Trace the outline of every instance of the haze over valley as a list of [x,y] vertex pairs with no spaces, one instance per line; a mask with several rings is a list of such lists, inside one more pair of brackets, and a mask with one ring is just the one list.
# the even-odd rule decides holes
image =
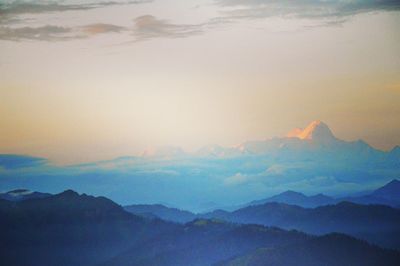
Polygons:
[[0,155],[2,177],[0,183],[3,190],[22,188],[53,193],[58,193],[68,188],[87,193],[106,196],[121,204],[144,203],[148,204],[163,203],[167,205],[197,212],[242,205],[248,202],[277,194],[291,189],[308,195],[323,193],[332,197],[346,197],[356,193],[369,192],[399,176],[400,148],[397,146],[390,151],[384,151],[373,148],[364,141],[344,141],[335,137],[328,125],[320,121],[313,121],[302,130],[298,129],[289,132],[287,136],[255,141],[248,141],[234,147],[224,147],[216,145],[207,146],[189,154],[179,147],[164,147],[144,151],[140,156],[122,157],[111,160],[67,166],[58,166],[45,159],[15,155]]

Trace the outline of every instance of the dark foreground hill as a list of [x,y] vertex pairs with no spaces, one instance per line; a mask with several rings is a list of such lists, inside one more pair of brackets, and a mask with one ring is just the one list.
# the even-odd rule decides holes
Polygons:
[[218,264],[218,266],[279,266],[283,265],[288,266],[318,266],[322,265],[326,266],[347,265],[361,265],[365,266],[382,265],[388,266],[393,265],[399,265],[399,259],[398,255],[395,251],[383,250],[369,244],[341,234],[331,234],[320,237],[314,238],[304,242],[297,244],[274,248],[262,248],[240,257]]
[[[0,265],[21,266],[55,265],[59,266],[92,265],[142,265],[173,266],[212,265],[251,255],[258,250],[268,250],[268,260],[279,265],[286,265],[286,258],[282,255],[286,249],[290,250],[294,247],[306,247],[321,239],[298,231],[290,231],[277,228],[251,224],[245,225],[231,223],[218,220],[200,219],[184,224],[176,224],[156,219],[148,219],[131,214],[107,198],[80,195],[70,190],[53,196],[16,202],[0,200]],[[298,250],[296,254],[299,258],[317,256],[316,261],[320,260],[317,254],[324,254],[323,261],[334,261],[339,253],[334,251],[344,246],[350,255],[344,257],[338,262],[346,262],[338,265],[365,265],[363,258],[351,255],[360,252],[368,252],[367,257],[371,254],[382,260],[371,260],[370,265],[389,265],[393,262],[400,262],[399,252],[385,250],[374,246],[370,246],[359,240],[347,237],[341,238],[327,237],[322,245],[316,245],[320,249],[307,248]]]
[[242,255],[261,247],[274,247],[287,245],[302,242],[312,237],[296,231],[288,231],[277,228],[270,228],[258,225],[237,225],[215,220],[209,220],[199,219],[184,225],[177,230],[168,234],[160,235],[150,241],[145,242],[135,246],[104,264],[109,266],[114,265],[154,265],[167,265],[171,266],[186,265],[198,266],[207,265],[212,265],[219,262],[233,257]]
[[18,202],[0,200],[0,261],[0,265],[80,265],[84,264],[93,265],[114,256],[132,244],[171,225],[156,221],[150,222],[126,212],[118,205],[106,198],[81,195],[69,190],[62,193],[45,198],[26,200]]

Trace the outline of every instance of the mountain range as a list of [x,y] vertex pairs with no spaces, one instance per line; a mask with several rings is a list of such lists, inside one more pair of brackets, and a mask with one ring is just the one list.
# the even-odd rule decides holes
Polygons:
[[317,237],[293,230],[287,230],[260,225],[232,223],[220,220],[199,218],[184,224],[178,224],[152,218],[140,217],[125,211],[121,206],[104,197],[96,197],[76,193],[70,189],[61,193],[43,198],[29,199],[18,201],[0,200],[0,233],[2,237],[0,243],[0,265],[16,265],[59,265],[63,266],[72,265],[157,265],[161,266],[168,265],[265,265],[260,263],[266,263],[265,257],[274,265],[288,265],[297,258],[300,265],[314,265],[318,262],[327,265],[397,265],[400,260],[400,252],[384,249],[345,235],[333,234]]
[[[398,206],[396,196],[390,198],[379,195],[355,196],[357,192],[369,191],[400,176],[400,147],[395,147],[390,151],[383,151],[374,148],[362,140],[348,141],[336,137],[327,124],[321,121],[314,121],[303,129],[292,130],[287,135],[261,140],[247,141],[232,147],[209,145],[193,152],[187,152],[178,147],[165,147],[147,150],[137,156],[128,156],[107,160],[67,166],[54,165],[51,161],[41,158],[8,154],[0,155],[0,187],[5,191],[23,187],[34,191],[39,190],[55,194],[68,188],[96,195],[104,195],[121,204],[166,202],[172,206],[198,213],[231,206],[244,207],[245,203],[257,200],[285,202],[291,204],[295,203],[303,207],[315,207],[327,204],[333,204],[343,200],[361,203],[374,203]],[[285,191],[295,191],[317,196],[308,199],[290,192],[273,199],[267,198]],[[330,200],[327,195],[350,195],[345,198]]]
[[280,194],[261,200],[253,201],[246,205],[258,205],[263,204],[269,202],[275,202],[284,203],[292,205],[296,205],[307,208],[312,208],[325,205],[338,203],[344,201],[352,202],[362,204],[377,204],[386,205],[394,207],[400,207],[400,180],[395,179],[381,187],[365,195],[361,196],[351,196],[335,198],[327,196],[323,194],[318,194],[310,196],[307,196],[299,192],[291,191],[286,191]]
[[310,196],[307,196],[299,192],[289,190],[274,196],[265,199],[253,201],[246,205],[261,205],[270,202],[275,202],[284,203],[288,204],[301,206],[307,208],[311,208],[335,203],[336,200],[334,198],[327,196],[323,194],[318,194]]
[[207,145],[192,153],[185,152],[182,148],[174,146],[153,147],[145,150],[141,156],[148,158],[161,158],[170,159],[176,157],[182,157],[186,156],[193,157],[234,157],[246,155],[258,155],[283,151],[292,151],[300,152],[311,151],[315,152],[319,150],[329,150],[337,152],[361,152],[361,156],[382,156],[387,155],[399,159],[400,153],[397,146],[392,151],[388,153],[375,149],[362,140],[352,141],[346,141],[336,138],[327,124],[319,120],[315,120],[303,129],[297,128],[290,131],[283,137],[276,137],[268,139],[255,141],[247,141],[232,147],[225,147],[218,145]]
[[154,218],[158,218],[179,223],[185,223],[197,218],[219,219],[235,223],[248,224],[259,224],[269,226],[276,226],[288,229],[294,229],[317,235],[339,232],[351,235],[388,248],[400,248],[400,210],[389,206],[395,202],[396,196],[400,194],[399,181],[394,180],[366,196],[350,198],[357,202],[374,199],[380,203],[386,198],[390,197],[391,201],[387,200],[388,205],[374,204],[369,202],[356,203],[328,197],[320,194],[308,197],[303,194],[292,191],[285,192],[267,199],[253,202],[233,211],[217,210],[211,212],[198,214],[158,205],[131,205],[124,208],[137,215]]
[[[318,194],[310,196],[307,196],[302,193],[293,191],[287,191],[265,199],[253,201],[239,206],[232,206],[219,210],[215,210],[216,213],[220,212],[223,213],[227,210],[232,211],[251,206],[258,205],[262,205],[266,203],[283,203],[289,205],[294,205],[306,208],[314,208],[327,205],[334,205],[343,202],[350,202],[367,205],[368,204],[374,204],[385,205],[397,208],[400,206],[400,181],[394,179],[388,183],[365,195],[361,196],[352,196],[336,198],[330,197],[323,194]],[[181,223],[189,222],[197,217],[201,217],[202,213],[198,214],[189,211],[172,208],[159,204],[138,204],[136,205],[130,205],[123,207],[128,211],[137,215],[156,218]]]
[[363,204],[380,204],[387,205],[395,207],[400,207],[400,180],[395,179],[390,182],[384,186],[375,190],[369,194],[357,197],[348,197],[341,199],[353,202]]

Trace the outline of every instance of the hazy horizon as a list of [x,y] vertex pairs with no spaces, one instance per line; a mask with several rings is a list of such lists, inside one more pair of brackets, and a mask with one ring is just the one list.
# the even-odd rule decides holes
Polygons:
[[400,48],[400,18],[399,5],[390,1],[303,1],[297,2],[215,0],[181,1],[116,1],[112,3],[101,1],[11,1],[0,1],[0,82],[0,153],[26,154],[47,158],[61,165],[89,162],[139,154],[148,147],[178,146],[190,152],[210,144],[233,146],[246,141],[282,136],[295,127],[303,127],[317,118],[328,124],[338,138],[348,141],[362,139],[374,147],[387,151],[400,143]]
[[[293,131],[298,130],[304,130],[313,123],[317,121],[326,124],[324,121],[314,120],[302,127],[294,127],[281,136],[274,136],[266,138],[260,139],[253,139],[245,140],[235,145],[226,145],[224,146],[217,143],[210,143],[200,147],[196,149],[191,149],[189,150],[177,145],[172,145],[148,146],[142,150],[135,153],[127,154],[121,154],[114,157],[104,158],[99,160],[95,160],[79,162],[74,162],[65,164],[55,161],[51,160],[51,158],[41,157],[34,156],[33,154],[13,154],[22,156],[35,157],[44,159],[53,165],[66,166],[70,165],[71,166],[89,163],[94,163],[98,162],[111,160],[116,159],[134,157],[150,157],[155,155],[153,154],[160,151],[166,152],[170,152],[173,150],[177,150],[181,151],[186,155],[195,155],[203,149],[211,148],[215,147],[224,148],[230,148],[237,149],[242,145],[248,142],[257,141],[263,141],[275,139],[280,138],[298,138],[295,136],[288,136]],[[349,142],[366,141],[360,138],[348,140],[339,137],[333,132],[334,137],[339,140]],[[395,145],[390,149],[386,150],[373,147],[370,143],[366,142],[369,145],[375,149],[380,150],[385,152],[389,152],[397,147],[399,147],[400,145]],[[11,152],[9,155],[13,155]],[[331,128],[328,129],[332,130]]]
[[362,141],[347,141],[339,139],[325,122],[316,120],[301,128],[295,128],[282,137],[244,142],[234,147],[208,146],[193,152],[187,152],[178,147],[162,147],[150,149],[135,157],[120,157],[63,166],[45,158],[39,158],[14,155],[0,154],[0,173],[4,176],[0,180],[0,187],[7,191],[19,188],[25,188],[43,192],[58,193],[67,189],[73,189],[79,192],[106,196],[122,204],[144,203],[149,204],[162,203],[166,205],[196,211],[242,205],[251,201],[269,197],[287,190],[297,191],[307,195],[324,194],[337,197],[349,196],[356,193],[372,191],[392,180],[399,178],[399,167],[398,163],[400,147],[387,152],[375,149]]

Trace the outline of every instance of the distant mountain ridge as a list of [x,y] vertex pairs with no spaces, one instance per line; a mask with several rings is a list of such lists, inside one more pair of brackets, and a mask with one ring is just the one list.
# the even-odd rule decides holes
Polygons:
[[270,202],[274,202],[283,203],[291,205],[297,205],[306,208],[313,208],[326,205],[332,204],[336,204],[343,201],[347,201],[362,204],[379,204],[386,205],[394,207],[400,207],[400,180],[394,179],[381,187],[377,189],[366,195],[355,197],[347,197],[335,198],[327,196],[323,194],[318,194],[310,196],[307,196],[299,192],[291,191],[290,190],[268,198],[260,200],[255,200],[243,206],[258,205],[264,204]]
[[400,180],[395,179],[381,187],[375,190],[371,193],[363,196],[355,197],[348,197],[337,199],[337,201],[343,201],[343,200],[357,203],[362,204],[379,204],[386,205],[398,208],[400,207]]
[[[391,191],[394,196],[399,195],[398,185],[400,181],[396,180],[392,180],[392,181],[370,193],[375,197],[368,195],[357,197],[334,198],[321,194],[307,196],[301,193],[293,191],[287,191],[271,197],[261,200],[257,200],[231,209],[234,211],[250,206],[263,205],[267,203],[281,203],[298,206],[305,208],[314,208],[327,205],[335,205],[343,201],[352,202],[359,204],[380,204],[395,207],[399,207],[397,201],[393,201],[393,196],[390,200],[386,200],[377,196],[382,194],[385,195],[386,191]],[[137,204],[124,206],[125,210],[134,214],[150,218],[156,218],[179,223],[185,223],[193,220],[197,218],[206,217],[210,218],[213,217],[224,217],[229,211],[217,209],[213,211],[205,213],[195,213],[190,211],[167,207],[160,204]]]
[[[237,155],[256,154],[274,153],[280,151],[285,151],[289,150],[293,152],[305,151],[330,150],[338,152],[339,151],[362,153],[365,155],[372,155],[377,156],[387,154],[400,160],[400,151],[399,153],[395,147],[391,152],[384,152],[371,147],[369,144],[362,140],[352,141],[346,141],[336,138],[327,124],[319,120],[314,120],[303,129],[296,128],[288,132],[285,137],[275,137],[270,139],[255,141],[247,141],[235,147],[226,148],[218,146],[218,154],[239,156]],[[202,155],[207,155],[203,151]],[[210,152],[211,155],[214,152]]]
[[279,194],[263,200],[259,200],[253,201],[246,205],[259,205],[264,204],[268,202],[277,202],[301,206],[307,208],[312,208],[324,205],[332,204],[336,201],[334,198],[327,196],[323,194],[318,194],[311,196],[307,196],[301,193],[289,190]]
[[[234,211],[217,210],[207,213],[199,214],[178,210],[156,205],[156,210],[153,205],[139,205],[139,209],[136,214],[144,213],[153,215],[159,218],[180,223],[184,223],[197,218],[202,218],[211,219],[215,218],[237,223],[262,224],[268,226],[277,226],[289,229],[295,229],[314,234],[322,234],[334,232],[340,232],[360,237],[387,247],[396,248],[400,248],[400,213],[400,209],[395,209],[387,206],[379,205],[362,205],[350,202],[342,201],[342,199],[336,199],[319,194],[308,197],[303,194],[292,191],[288,191],[267,199],[250,203]],[[385,194],[386,191],[392,191],[396,195],[396,191],[399,181],[394,180],[370,193],[373,195]],[[365,199],[366,195],[358,198]]]
[[390,200],[399,201],[400,203],[400,181],[396,179],[393,180],[384,186],[376,190],[372,193],[372,196],[383,198]]
[[[283,137],[275,137],[270,139],[254,141],[246,141],[239,145],[231,147],[225,147],[218,145],[208,145],[203,147],[192,153],[185,152],[182,148],[178,147],[169,146],[153,147],[145,150],[141,156],[147,158],[171,158],[188,156],[211,157],[233,157],[251,154],[261,154],[289,149],[294,150],[311,150],[331,148],[362,151],[365,150],[370,153],[383,152],[373,148],[364,141],[360,140],[356,141],[346,141],[336,138],[327,124],[319,120],[314,120],[303,129],[297,128],[290,131]],[[400,154],[395,147],[390,154],[400,159]]]
[[153,204],[149,205],[143,204],[138,204],[136,205],[132,205],[124,206],[125,210],[131,213],[149,218],[159,218],[168,221],[178,222],[181,223],[185,223],[189,222],[193,220],[197,217],[195,214],[188,211],[181,210],[174,208],[170,208],[160,204]]

